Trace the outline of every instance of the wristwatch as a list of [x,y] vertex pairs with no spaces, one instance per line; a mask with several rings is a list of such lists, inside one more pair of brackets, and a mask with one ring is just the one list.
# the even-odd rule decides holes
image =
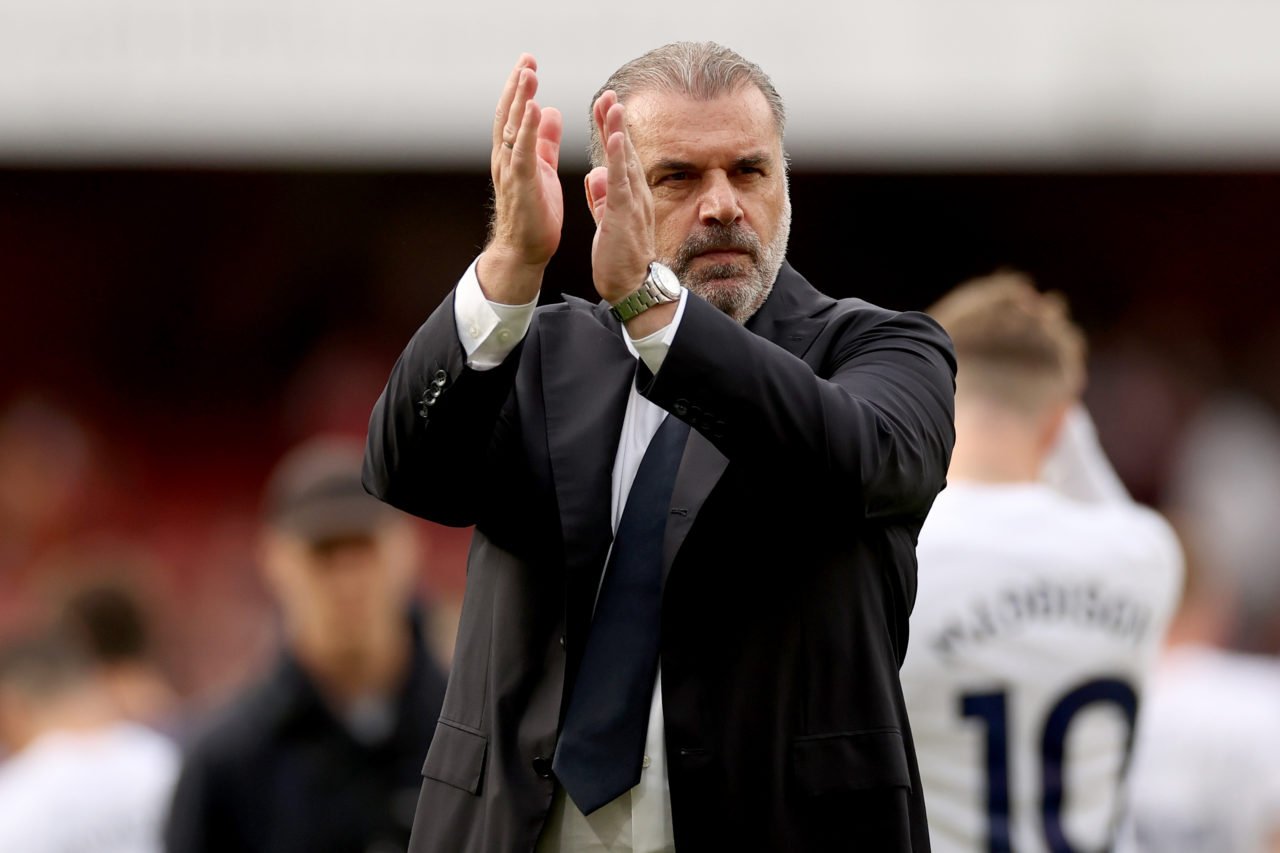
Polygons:
[[646,277],[640,287],[618,302],[611,306],[611,313],[620,322],[625,322],[655,306],[676,301],[680,298],[681,284],[673,271],[661,263],[655,261],[650,263]]

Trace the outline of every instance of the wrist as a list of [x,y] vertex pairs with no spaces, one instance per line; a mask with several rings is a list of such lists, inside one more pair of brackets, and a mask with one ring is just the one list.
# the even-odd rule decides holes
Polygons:
[[508,247],[491,244],[485,248],[477,262],[476,275],[483,293],[490,301],[513,305],[523,305],[537,298],[540,291],[547,261],[528,261],[519,252]]
[[619,322],[628,323],[634,318],[661,306],[677,302],[683,288],[673,271],[656,261],[649,264],[647,273],[637,286],[632,288],[615,300],[610,300],[612,314]]
[[626,321],[625,325],[627,333],[633,341],[647,337],[669,326],[674,320],[679,304],[679,299],[673,302],[658,305]]
[[612,275],[607,283],[602,281],[597,281],[597,291],[604,300],[610,305],[616,305],[638,290],[644,283],[649,273],[649,264],[644,264],[638,269]]

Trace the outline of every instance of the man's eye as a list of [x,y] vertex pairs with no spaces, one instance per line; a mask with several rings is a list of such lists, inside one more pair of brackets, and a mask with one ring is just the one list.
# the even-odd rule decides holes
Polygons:
[[682,171],[680,172],[675,172],[664,175],[659,179],[659,183],[676,183],[685,181],[690,178],[690,173]]

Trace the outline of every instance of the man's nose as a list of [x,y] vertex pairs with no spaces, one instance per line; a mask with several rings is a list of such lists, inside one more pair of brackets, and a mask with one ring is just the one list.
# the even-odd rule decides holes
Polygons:
[[701,221],[705,224],[717,223],[727,225],[738,221],[743,217],[737,192],[725,172],[713,169],[704,175],[704,185],[699,212]]

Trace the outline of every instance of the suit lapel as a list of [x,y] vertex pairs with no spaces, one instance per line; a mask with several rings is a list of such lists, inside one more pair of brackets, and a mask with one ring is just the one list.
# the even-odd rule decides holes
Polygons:
[[546,417],[548,452],[563,534],[566,564],[568,624],[565,628],[570,637],[583,638],[612,535],[610,519],[611,477],[628,396],[636,365],[616,329],[603,324],[584,301],[566,297],[572,310],[545,313],[540,320],[542,383]]
[[703,504],[728,465],[728,459],[707,439],[695,430],[691,430],[677,473],[663,541],[663,577],[664,585],[676,556],[693,525]]
[[788,264],[784,263],[768,299],[745,326],[749,331],[772,342],[798,357],[803,357],[827,322],[826,315],[829,308],[835,304],[835,300],[818,291]]

